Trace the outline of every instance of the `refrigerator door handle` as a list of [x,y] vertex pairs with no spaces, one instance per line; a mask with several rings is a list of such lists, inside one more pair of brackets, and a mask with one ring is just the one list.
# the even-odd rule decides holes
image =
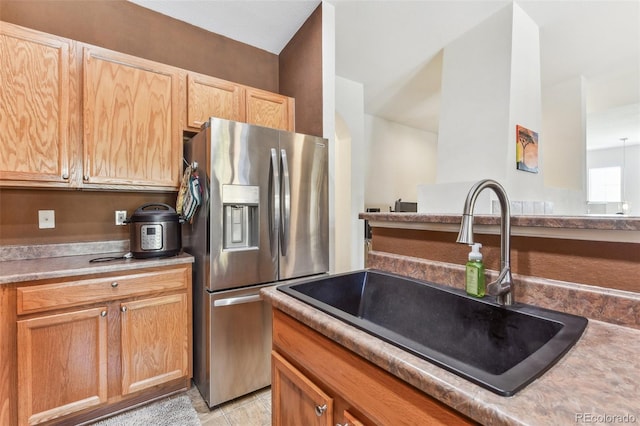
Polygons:
[[262,299],[259,293],[250,295],[220,299],[214,301],[213,304],[214,307],[218,307],[236,305],[261,301]]
[[287,253],[287,249],[289,244],[290,232],[291,197],[290,177],[289,175],[287,154],[285,149],[281,149],[281,173],[282,184],[281,186],[283,193],[281,201],[282,205],[281,211],[282,223],[280,232],[281,240],[281,254],[286,257]]
[[278,160],[277,150],[275,148],[271,148],[270,153],[270,165],[269,186],[269,232],[271,253],[274,254],[277,250],[278,228],[280,220],[280,180]]

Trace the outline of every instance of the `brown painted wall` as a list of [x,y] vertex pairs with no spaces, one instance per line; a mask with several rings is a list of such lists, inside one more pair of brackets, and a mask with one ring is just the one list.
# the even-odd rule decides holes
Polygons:
[[125,53],[185,69],[278,93],[278,56],[262,50],[201,29],[123,0],[17,0],[0,0],[0,20]]
[[[518,274],[593,285],[636,292],[640,292],[640,252],[638,244],[628,243],[542,238],[533,237],[511,236],[511,265],[513,273]],[[372,250],[374,250],[463,265],[467,262],[469,247],[455,242],[458,233],[450,232],[385,228],[373,228]],[[498,235],[476,234],[476,241],[482,244],[483,260],[487,269],[498,270],[500,258],[500,239]]]
[[322,72],[322,5],[319,5],[305,23],[282,51],[280,55],[280,87],[281,93],[295,98],[296,107],[295,114],[297,132],[319,136],[323,136],[323,100],[322,91],[323,87]]
[[[129,238],[129,226],[115,226],[114,210],[127,210],[128,217],[142,204],[150,202],[162,202],[175,207],[176,193],[143,193],[54,190],[16,189],[0,189],[0,245],[24,245],[113,240],[124,240]],[[55,229],[38,229],[38,210],[55,210]]]

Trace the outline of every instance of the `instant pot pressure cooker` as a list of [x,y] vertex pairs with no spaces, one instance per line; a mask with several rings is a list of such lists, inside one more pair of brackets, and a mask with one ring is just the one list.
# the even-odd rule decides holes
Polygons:
[[130,225],[130,250],[133,257],[138,258],[146,258],[172,256],[179,253],[182,245],[181,232],[181,218],[171,206],[161,203],[148,203],[139,207],[127,221]]

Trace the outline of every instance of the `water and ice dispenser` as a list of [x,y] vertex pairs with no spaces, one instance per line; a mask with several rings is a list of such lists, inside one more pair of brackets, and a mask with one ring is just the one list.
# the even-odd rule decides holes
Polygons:
[[223,185],[222,190],[223,218],[223,231],[224,235],[223,250],[245,250],[258,249],[259,221],[259,187],[246,185]]

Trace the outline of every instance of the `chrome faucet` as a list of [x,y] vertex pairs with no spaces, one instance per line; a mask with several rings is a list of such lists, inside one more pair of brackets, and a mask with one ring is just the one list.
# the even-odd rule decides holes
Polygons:
[[510,220],[510,204],[506,192],[502,186],[494,180],[486,179],[478,182],[470,189],[465,202],[461,225],[457,240],[458,243],[462,243],[470,245],[474,243],[473,234],[473,211],[476,200],[480,192],[486,188],[491,188],[496,194],[500,203],[501,215],[500,237],[501,251],[500,274],[496,280],[487,285],[486,291],[489,294],[496,297],[497,302],[502,305],[513,305],[513,283],[510,268],[510,235],[511,231]]

